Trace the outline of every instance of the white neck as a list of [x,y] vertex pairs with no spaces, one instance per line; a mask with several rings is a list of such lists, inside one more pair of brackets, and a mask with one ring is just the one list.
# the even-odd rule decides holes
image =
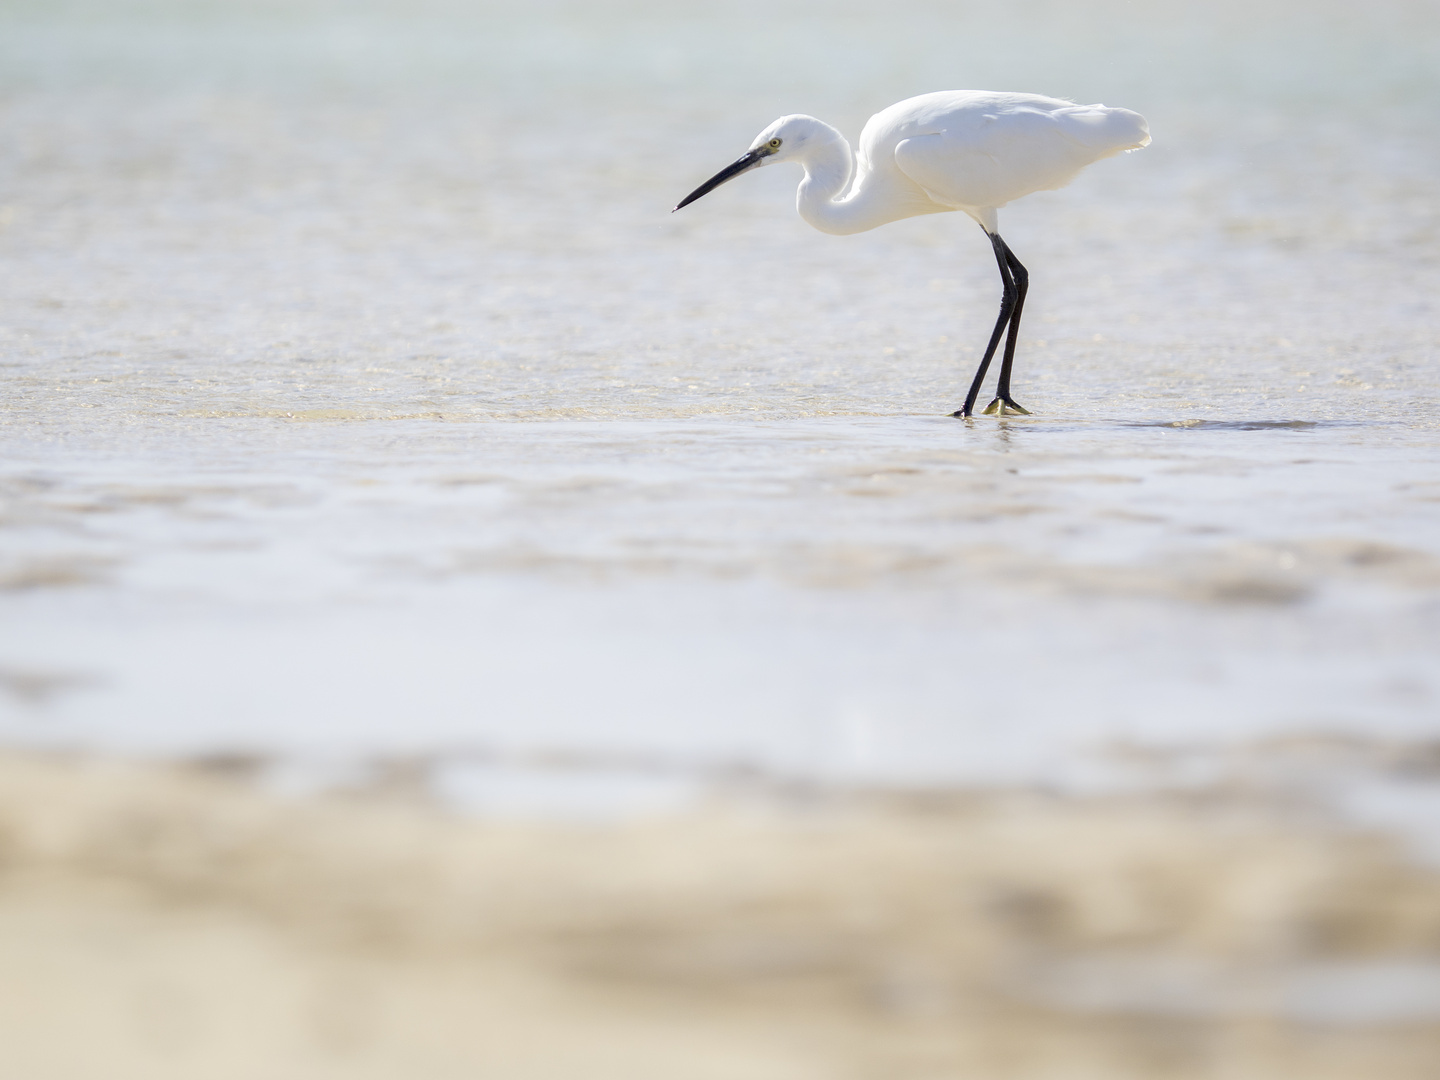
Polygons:
[[817,122],[821,130],[799,159],[806,172],[797,192],[797,209],[804,220],[817,230],[834,235],[844,235],[865,231],[894,219],[894,215],[863,196],[867,169],[857,177],[854,186],[843,196],[856,170],[856,163],[850,146],[838,130]]

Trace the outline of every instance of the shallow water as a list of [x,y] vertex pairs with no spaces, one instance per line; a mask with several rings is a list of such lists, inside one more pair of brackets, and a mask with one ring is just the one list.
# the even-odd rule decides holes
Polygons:
[[[751,766],[816,779],[1093,785],[1119,782],[1114,747],[1246,745],[1304,732],[1396,745],[1440,738],[1440,379],[1437,372],[1439,21],[1428,4],[1371,4],[1362,23],[1343,5],[1011,5],[1002,13],[945,7],[779,4],[680,14],[665,6],[112,5],[6,9],[0,68],[3,433],[3,736],[11,742],[189,753],[255,749],[323,762],[376,754],[568,754],[625,777]],[[1034,418],[954,420],[999,294],[984,236],[958,215],[911,221],[843,240],[810,232],[791,210],[791,174],[749,176],[672,217],[668,208],[781,112],[810,110],[855,134],[867,113],[908,94],[956,84],[1030,89],[1144,111],[1156,142],[1001,213],[1002,232],[1033,273],[1015,390]],[[543,791],[484,769],[451,785],[461,802],[531,806]],[[683,789],[634,779],[645,806]],[[1385,821],[1434,815],[1403,799]]]

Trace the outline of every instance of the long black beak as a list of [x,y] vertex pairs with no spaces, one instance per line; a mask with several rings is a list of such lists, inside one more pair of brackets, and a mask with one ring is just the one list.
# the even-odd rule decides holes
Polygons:
[[761,149],[752,150],[705,182],[679,202],[671,212],[677,211],[708,193],[729,180],[758,165],[766,155]]

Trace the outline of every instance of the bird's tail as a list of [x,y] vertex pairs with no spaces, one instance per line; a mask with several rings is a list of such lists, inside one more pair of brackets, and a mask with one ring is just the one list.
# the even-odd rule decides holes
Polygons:
[[1059,119],[1068,137],[1105,157],[1146,147],[1151,141],[1147,122],[1140,114],[1121,108],[1112,108],[1101,105],[1086,105],[1064,110]]

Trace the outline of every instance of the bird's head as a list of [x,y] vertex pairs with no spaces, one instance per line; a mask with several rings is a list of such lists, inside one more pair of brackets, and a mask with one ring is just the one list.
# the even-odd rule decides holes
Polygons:
[[737,176],[767,165],[800,159],[808,148],[824,136],[834,137],[835,131],[812,117],[798,114],[783,117],[775,121],[758,134],[746,153],[681,200],[674,209],[680,209]]

